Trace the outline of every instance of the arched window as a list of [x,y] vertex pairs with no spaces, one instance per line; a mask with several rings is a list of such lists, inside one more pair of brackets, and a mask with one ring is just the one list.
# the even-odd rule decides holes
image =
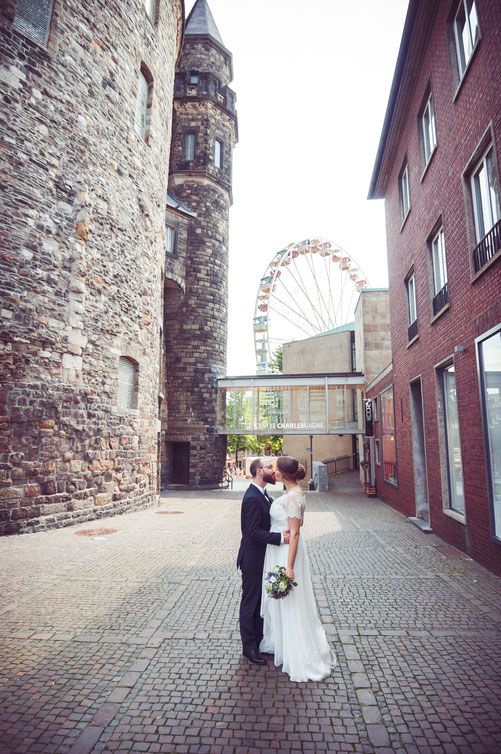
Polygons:
[[132,409],[137,408],[137,395],[138,373],[138,366],[136,362],[129,358],[125,357],[120,357],[119,363],[117,403],[119,407]]
[[138,90],[136,103],[135,124],[136,133],[147,142],[149,136],[153,87],[153,79],[147,67],[142,63],[138,81]]
[[53,0],[18,0],[16,6],[15,14],[13,24],[15,28],[23,34],[29,37],[41,45],[45,46],[48,40],[53,7]]

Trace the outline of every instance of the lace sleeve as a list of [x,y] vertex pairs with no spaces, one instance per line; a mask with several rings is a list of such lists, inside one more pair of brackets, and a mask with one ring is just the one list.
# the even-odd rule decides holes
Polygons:
[[296,492],[291,492],[284,495],[281,504],[288,518],[298,518],[301,522],[303,521],[304,507],[304,497],[300,494]]

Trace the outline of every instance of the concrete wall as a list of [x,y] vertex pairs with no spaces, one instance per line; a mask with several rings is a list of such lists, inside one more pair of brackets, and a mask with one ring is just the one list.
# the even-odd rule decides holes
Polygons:
[[289,374],[336,372],[351,372],[351,353],[350,332],[341,332],[316,337],[284,344],[283,353],[283,374]]

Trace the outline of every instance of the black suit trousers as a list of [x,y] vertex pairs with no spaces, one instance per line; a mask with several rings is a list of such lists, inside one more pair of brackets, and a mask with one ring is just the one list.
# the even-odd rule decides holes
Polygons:
[[263,576],[262,572],[242,572],[242,598],[240,606],[240,631],[243,648],[258,649],[263,636],[263,620],[260,614],[262,583]]

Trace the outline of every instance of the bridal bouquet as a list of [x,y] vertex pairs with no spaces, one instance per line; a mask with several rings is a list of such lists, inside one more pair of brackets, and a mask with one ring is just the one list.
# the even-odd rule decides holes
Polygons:
[[293,588],[297,586],[297,583],[293,580],[286,577],[285,572],[286,568],[282,566],[275,566],[272,571],[270,571],[264,576],[265,584],[265,590],[268,596],[274,599],[280,599],[287,596]]

